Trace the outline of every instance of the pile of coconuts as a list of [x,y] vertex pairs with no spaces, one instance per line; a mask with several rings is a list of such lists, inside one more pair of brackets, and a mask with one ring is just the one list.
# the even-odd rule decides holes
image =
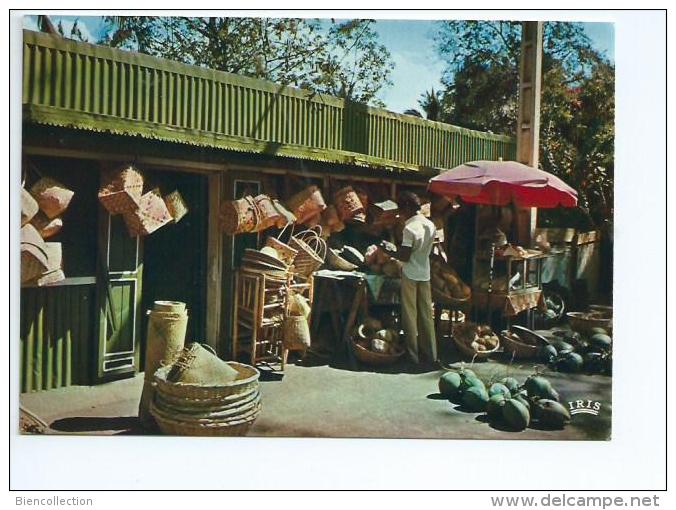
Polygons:
[[539,357],[542,362],[548,364],[550,368],[563,372],[574,373],[585,372],[591,374],[599,374],[612,375],[612,339],[607,330],[600,328],[593,328],[585,335],[571,331],[555,331],[556,338],[540,349]]
[[459,404],[468,412],[486,413],[489,422],[501,424],[511,431],[522,431],[535,424],[540,428],[555,430],[562,429],[571,419],[568,409],[558,402],[559,395],[548,379],[537,373],[530,376],[521,384],[515,377],[505,377],[487,386],[472,370],[463,367],[456,371],[452,370],[444,373],[439,380],[439,392],[452,403]]

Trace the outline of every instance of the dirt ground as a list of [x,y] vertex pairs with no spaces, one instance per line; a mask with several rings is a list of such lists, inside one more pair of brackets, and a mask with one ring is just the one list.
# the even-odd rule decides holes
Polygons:
[[[283,380],[261,382],[262,412],[248,435],[258,436],[483,439],[576,440],[602,440],[611,438],[611,378],[606,376],[548,372],[547,376],[561,395],[561,401],[588,400],[601,402],[600,416],[580,414],[573,416],[571,423],[562,430],[544,430],[530,429],[520,432],[512,432],[486,422],[485,415],[467,412],[438,395],[438,380],[443,370],[409,374],[396,367],[385,373],[366,370],[354,371],[323,365],[309,367],[290,364],[287,368]],[[21,404],[48,424],[56,433],[73,434],[143,434],[136,417],[142,385],[142,374],[133,378],[92,387],[74,387],[21,395]],[[510,375],[521,381],[534,372],[534,364],[511,365],[497,360],[473,364],[472,369],[484,380],[496,379]]]

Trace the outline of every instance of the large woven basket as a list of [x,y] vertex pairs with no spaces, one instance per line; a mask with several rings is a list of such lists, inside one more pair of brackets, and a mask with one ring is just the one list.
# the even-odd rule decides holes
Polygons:
[[321,212],[327,207],[321,192],[318,187],[313,185],[308,187],[291,197],[286,203],[287,207],[292,211],[296,218],[298,223],[304,223],[309,219]]
[[63,220],[59,217],[51,219],[47,217],[44,213],[38,212],[30,222],[39,232],[43,239],[47,239],[59,233],[63,226]]
[[255,228],[256,232],[262,231],[278,224],[281,220],[283,216],[275,206],[272,200],[268,195],[261,194],[253,198],[258,212],[259,220]]
[[399,350],[396,352],[387,354],[374,352],[367,349],[354,341],[352,342],[354,355],[361,363],[372,366],[385,366],[394,364],[402,357],[405,351]]
[[149,235],[168,223],[173,219],[164,201],[157,191],[153,190],[142,196],[137,209],[133,211],[124,213],[123,217],[130,236],[135,237]]
[[600,314],[596,317],[592,317],[588,314],[581,312],[570,312],[566,313],[571,329],[578,332],[589,333],[591,329],[596,327],[605,329],[609,331],[612,330],[612,318],[604,317]]
[[55,180],[47,177],[43,177],[34,184],[31,188],[31,193],[37,202],[40,208],[50,219],[60,215],[65,211],[74,195],[74,192]]
[[290,350],[303,350],[307,348],[311,345],[311,339],[308,321],[304,315],[289,315],[284,318],[282,333],[282,338],[284,347]]
[[326,243],[321,237],[321,227],[318,226],[313,229],[307,230],[291,237],[289,245],[298,251],[294,261],[293,271],[297,274],[303,277],[308,277],[324,263],[327,248]]
[[159,412],[169,418],[178,421],[195,422],[199,423],[220,422],[227,422],[250,415],[260,406],[261,402],[260,392],[249,395],[245,398],[223,405],[197,408],[191,405],[189,400],[182,404],[167,401],[162,394],[155,392],[154,403]]
[[155,397],[161,399],[164,406],[167,407],[184,408],[187,412],[190,410],[198,412],[209,411],[217,411],[226,408],[226,406],[235,405],[253,398],[259,395],[260,391],[258,386],[252,387],[247,391],[223,397],[211,398],[206,398],[178,397],[174,395],[165,393],[156,385]]
[[104,184],[100,189],[98,195],[99,201],[108,212],[113,215],[131,212],[137,209],[143,190],[143,177],[139,171],[134,167],[130,165],[106,174],[104,178]]
[[229,235],[252,232],[256,231],[258,225],[260,220],[259,211],[252,196],[246,196],[244,198],[225,202],[221,205],[220,216],[222,229]]
[[211,437],[224,436],[241,436],[246,434],[253,424],[260,412],[260,406],[251,414],[227,421],[215,421],[201,422],[183,421],[177,420],[158,411],[157,407],[153,405],[150,409],[156,422],[162,432],[167,435],[190,436],[207,436]]
[[231,361],[227,363],[241,374],[239,378],[231,383],[220,385],[207,385],[191,384],[176,382],[169,382],[166,377],[171,369],[170,365],[158,369],[154,375],[154,381],[157,391],[180,398],[207,399],[216,399],[245,393],[258,386],[258,381],[260,374],[256,368],[248,365]]
[[35,279],[48,270],[48,254],[46,244],[34,226],[29,223],[25,225],[21,228],[21,282],[24,283]]

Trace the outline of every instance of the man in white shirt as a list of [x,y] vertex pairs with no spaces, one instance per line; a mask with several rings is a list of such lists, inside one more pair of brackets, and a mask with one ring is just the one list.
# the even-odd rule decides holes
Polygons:
[[437,362],[437,351],[433,315],[430,276],[430,258],[436,230],[434,224],[420,213],[421,202],[418,196],[410,192],[401,192],[398,202],[401,217],[405,222],[402,245],[396,253],[391,254],[403,262],[401,289],[401,308],[402,324],[405,334],[409,356],[414,363],[419,364],[422,356],[428,362],[433,363]]

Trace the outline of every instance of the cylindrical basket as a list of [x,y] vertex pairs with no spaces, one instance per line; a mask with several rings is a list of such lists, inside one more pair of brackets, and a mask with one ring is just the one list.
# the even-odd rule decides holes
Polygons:
[[25,225],[21,228],[21,283],[28,282],[37,278],[47,270],[49,266],[47,249],[44,241],[34,226],[29,223]]
[[74,195],[74,192],[55,180],[47,177],[43,177],[34,184],[31,189],[31,194],[36,200],[40,208],[50,219],[58,216],[64,212],[68,206]]
[[251,366],[231,361],[227,363],[233,368],[239,372],[239,378],[229,384],[211,385],[192,384],[177,382],[171,382],[166,379],[172,366],[164,366],[160,368],[155,372],[154,381],[157,391],[180,398],[209,399],[219,399],[233,395],[245,393],[258,386],[258,381],[260,374],[258,370]]
[[143,192],[143,177],[139,171],[132,165],[107,173],[104,179],[104,184],[100,189],[98,195],[98,199],[105,209],[112,215],[128,213],[137,209]]
[[155,191],[150,191],[141,197],[137,210],[124,213],[123,217],[129,233],[130,237],[147,236],[173,220],[162,197]]
[[259,221],[255,229],[257,232],[265,230],[277,224],[280,220],[281,214],[275,206],[272,200],[268,195],[261,194],[253,198],[258,211]]
[[223,230],[230,235],[252,232],[256,231],[258,225],[260,220],[259,215],[259,211],[252,196],[243,197],[245,198],[224,202],[221,207],[221,225]]

